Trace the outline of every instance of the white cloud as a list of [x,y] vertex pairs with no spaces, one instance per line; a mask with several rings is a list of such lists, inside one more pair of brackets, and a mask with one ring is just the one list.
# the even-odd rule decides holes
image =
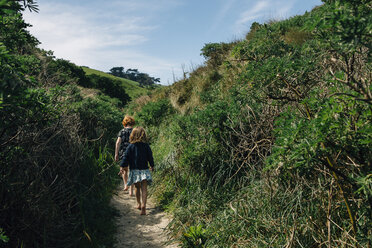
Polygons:
[[67,10],[70,6],[52,5],[46,5],[42,7],[44,11],[38,14],[30,13],[25,14],[26,21],[30,22],[34,27],[30,28],[32,33],[43,42],[53,41],[53,44],[63,43],[63,44],[71,42],[75,45],[79,45],[83,48],[95,48],[112,44],[117,45],[125,45],[138,44],[147,40],[143,31],[155,29],[151,26],[140,25],[141,21],[140,18],[134,18],[130,17],[126,18],[123,17],[119,20],[103,25],[97,17],[100,13],[95,13],[89,12],[84,15],[82,9],[77,9]]
[[[161,59],[157,59],[145,54],[141,51],[139,46],[149,41],[150,33],[158,27],[149,21],[152,17],[135,16],[136,11],[130,15],[129,14],[111,13],[112,16],[105,14],[106,12],[96,8],[90,9],[64,4],[45,3],[40,6],[40,14],[24,12],[25,21],[34,25],[30,28],[30,32],[42,43],[41,48],[48,50],[52,50],[57,58],[61,58],[69,60],[74,63],[105,71],[115,66],[127,65],[133,68],[137,68],[141,71],[149,74],[150,76],[159,77],[163,80],[168,81],[174,62],[169,62]],[[140,2],[133,3],[133,1],[124,2],[120,1],[112,4],[123,4],[127,7],[124,12],[128,12],[128,7],[133,10],[139,8]],[[117,5],[116,11],[123,12],[121,8]]]
[[290,17],[289,12],[293,9],[294,5],[297,0],[256,0],[254,4],[246,8],[239,16],[235,23],[235,32],[240,33],[246,32],[251,23],[255,21],[261,23],[266,22],[270,20],[280,20]]
[[285,1],[281,0],[257,0],[255,4],[251,7],[241,13],[238,20],[236,22],[236,29],[240,30],[242,27],[246,27],[249,24],[254,21],[260,21],[258,22],[267,21],[270,19],[283,19],[288,17],[288,14],[293,7],[296,0],[289,0]]
[[236,23],[239,25],[245,24],[250,21],[255,20],[264,15],[265,13],[265,11],[270,5],[271,4],[267,1],[257,1],[257,3],[251,8],[250,8],[242,13]]

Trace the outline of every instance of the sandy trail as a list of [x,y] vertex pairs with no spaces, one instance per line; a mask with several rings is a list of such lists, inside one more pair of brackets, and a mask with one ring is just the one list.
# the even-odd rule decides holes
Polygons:
[[157,208],[150,198],[148,198],[146,211],[148,215],[144,216],[140,216],[140,210],[136,209],[136,199],[125,192],[120,188],[112,198],[111,203],[119,212],[120,216],[116,219],[118,227],[118,231],[115,236],[116,242],[116,248],[175,248],[180,246],[174,245],[164,245],[168,240],[164,231],[165,228],[169,222],[169,219],[165,213]]

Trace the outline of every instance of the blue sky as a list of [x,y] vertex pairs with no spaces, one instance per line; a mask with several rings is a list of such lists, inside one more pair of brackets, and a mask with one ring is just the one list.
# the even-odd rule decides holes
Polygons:
[[321,0],[183,0],[46,0],[37,0],[40,9],[39,13],[24,11],[24,19],[34,26],[28,29],[41,43],[40,48],[54,51],[55,57],[66,59],[78,65],[83,65],[106,72],[116,66],[122,66],[126,69],[135,68],[154,77],[159,77],[164,85],[172,84],[174,79],[180,79],[183,69],[187,72],[203,64],[204,60],[200,55],[200,50],[206,43],[217,42],[229,42],[243,39],[253,22],[263,23],[272,20],[279,20],[302,14],[321,4]]

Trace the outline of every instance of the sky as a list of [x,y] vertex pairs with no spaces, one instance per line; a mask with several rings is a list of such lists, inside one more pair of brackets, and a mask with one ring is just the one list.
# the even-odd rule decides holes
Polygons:
[[122,67],[126,70],[132,68],[148,74],[152,77],[161,79],[161,84],[168,85],[182,78],[183,72],[190,72],[203,64],[205,60],[200,54],[204,44],[211,43],[230,42],[243,39],[248,32],[253,22],[263,23],[273,20],[281,20],[297,15],[301,15],[322,4],[321,0],[170,0],[36,0],[39,7],[39,13],[25,11],[23,15],[26,22],[33,26],[28,29],[41,43],[40,48],[53,51],[56,58],[66,59],[80,66],[85,66],[102,71],[107,72],[114,67]]

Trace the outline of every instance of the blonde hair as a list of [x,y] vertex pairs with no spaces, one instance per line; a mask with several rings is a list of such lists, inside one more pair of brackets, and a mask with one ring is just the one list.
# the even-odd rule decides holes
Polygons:
[[145,129],[142,127],[137,127],[133,129],[130,135],[129,142],[133,144],[139,142],[147,143],[147,137]]
[[135,123],[135,121],[133,117],[129,116],[125,116],[122,122],[123,126],[125,127],[129,125],[129,126],[133,126]]

